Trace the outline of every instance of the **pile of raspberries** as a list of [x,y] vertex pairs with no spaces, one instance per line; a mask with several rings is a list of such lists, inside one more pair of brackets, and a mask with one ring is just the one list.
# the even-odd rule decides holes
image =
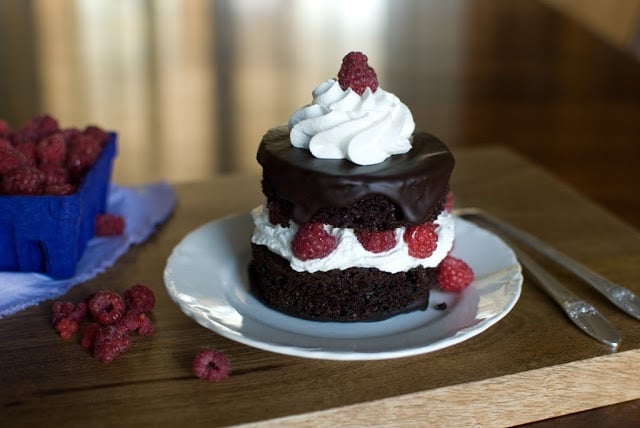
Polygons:
[[61,196],[75,193],[81,179],[93,165],[99,156],[109,137],[107,133],[97,126],[89,126],[82,130],[71,128],[60,129],[56,119],[48,115],[40,115],[32,119],[19,130],[13,131],[5,121],[0,120],[0,195],[48,195]]
[[149,315],[155,304],[155,297],[151,289],[141,284],[136,284],[124,292],[124,296],[112,291],[98,291],[88,296],[84,302],[78,303],[57,301],[53,305],[52,321],[55,329],[63,339],[70,339],[75,333],[80,332],[80,345],[92,353],[95,358],[105,363],[111,362],[116,356],[127,351],[131,345],[131,334],[136,332],[141,336],[151,336],[155,332]]

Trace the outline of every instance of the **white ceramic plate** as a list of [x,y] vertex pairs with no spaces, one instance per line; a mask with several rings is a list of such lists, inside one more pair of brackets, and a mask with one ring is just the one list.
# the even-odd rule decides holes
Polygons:
[[[462,258],[474,269],[476,279],[463,293],[447,293],[432,291],[428,310],[395,316],[384,321],[347,323],[309,321],[289,316],[268,308],[252,295],[249,288],[247,268],[250,257],[250,238],[253,228],[252,218],[248,213],[208,223],[189,233],[174,249],[168,260],[164,274],[165,285],[171,297],[186,314],[203,326],[234,341],[265,350],[302,357],[337,360],[369,360],[402,357],[430,352],[454,345],[481,333],[507,315],[519,298],[523,279],[520,266],[512,250],[496,236],[464,220],[455,218],[456,238],[453,255]],[[433,306],[443,302],[447,304],[447,310],[437,310]]]

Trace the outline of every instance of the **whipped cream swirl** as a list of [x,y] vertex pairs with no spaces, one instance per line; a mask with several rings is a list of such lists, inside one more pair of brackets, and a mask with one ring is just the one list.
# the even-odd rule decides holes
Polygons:
[[380,163],[392,155],[406,153],[411,149],[411,136],[416,126],[408,108],[393,94],[378,88],[374,93],[367,87],[361,96],[351,89],[343,90],[336,80],[326,80],[312,91],[313,99],[312,103],[295,112],[289,119],[290,139],[293,146],[309,150],[314,157],[325,159],[347,159],[359,165],[368,165]]

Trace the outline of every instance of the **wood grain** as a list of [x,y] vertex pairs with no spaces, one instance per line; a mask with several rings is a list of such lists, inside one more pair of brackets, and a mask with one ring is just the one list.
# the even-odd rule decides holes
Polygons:
[[[403,422],[453,421],[451,406],[478,410],[462,412],[460,418],[480,424],[511,425],[623,401],[640,398],[640,386],[632,370],[637,366],[640,332],[636,322],[565,274],[560,276],[577,292],[597,305],[621,333],[624,342],[615,354],[576,329],[549,299],[526,277],[521,299],[506,318],[482,334],[459,345],[416,357],[364,362],[338,362],[291,357],[250,348],[212,333],[181,313],[163,289],[162,272],[169,253],[186,233],[213,219],[248,210],[262,201],[258,175],[222,177],[213,181],[178,185],[179,204],[174,214],[149,241],[132,249],[112,268],[95,279],[73,288],[64,299],[79,300],[93,290],[107,288],[122,291],[137,281],[146,283],[156,291],[157,307],[152,314],[157,333],[152,338],[135,338],[131,351],[106,366],[89,357],[74,341],[66,342],[57,337],[50,324],[50,301],[0,321],[0,364],[7,369],[1,372],[0,400],[5,420],[20,425],[75,425],[81,423],[88,407],[93,418],[109,425],[122,422],[121,415],[127,414],[126,424],[163,424],[188,423],[220,426],[272,420],[276,423],[343,422],[357,416],[361,422],[390,421]],[[452,189],[462,203],[481,206],[537,234],[597,270],[638,292],[640,236],[632,229],[523,158],[502,147],[455,151],[458,163]],[[206,346],[228,353],[234,374],[222,383],[201,382],[190,374],[192,356]],[[588,236],[574,234],[594,225]],[[535,405],[549,401],[542,409]]]

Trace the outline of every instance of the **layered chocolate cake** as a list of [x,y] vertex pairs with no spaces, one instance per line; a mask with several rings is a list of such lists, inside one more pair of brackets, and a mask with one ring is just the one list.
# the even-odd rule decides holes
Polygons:
[[272,128],[263,136],[256,157],[263,169],[262,189],[267,201],[252,212],[255,228],[252,238],[252,258],[249,269],[251,283],[258,296],[269,306],[279,311],[302,318],[323,321],[373,321],[428,307],[430,289],[438,286],[438,267],[452,248],[454,236],[454,219],[445,207],[449,193],[449,180],[454,164],[454,158],[446,145],[428,133],[414,131],[415,126],[408,108],[394,95],[379,88],[375,74],[362,53],[351,53],[344,58],[338,80],[323,81],[313,92],[314,101],[293,114],[288,125]]

